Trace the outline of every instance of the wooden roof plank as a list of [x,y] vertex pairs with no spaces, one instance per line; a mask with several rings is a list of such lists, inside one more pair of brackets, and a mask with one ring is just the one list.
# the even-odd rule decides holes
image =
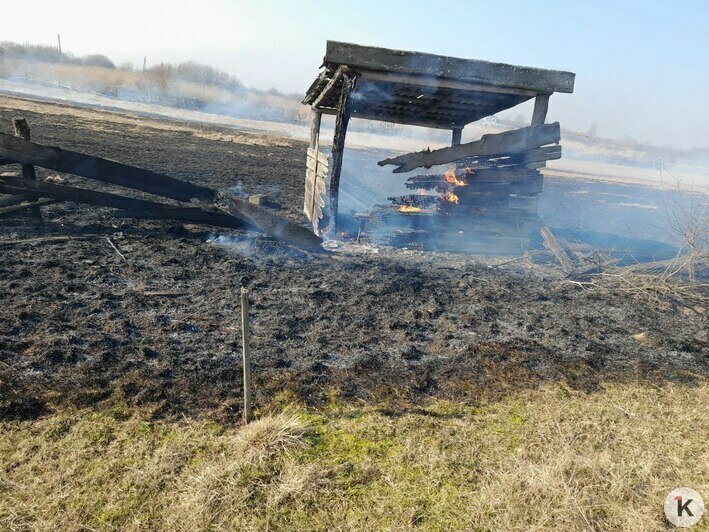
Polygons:
[[570,72],[535,68],[477,60],[457,58],[417,52],[396,50],[334,41],[327,41],[324,64],[346,65],[352,68],[367,69],[377,71],[410,74],[463,81],[498,87],[507,87],[546,93],[557,92],[572,93],[574,88],[575,74]]

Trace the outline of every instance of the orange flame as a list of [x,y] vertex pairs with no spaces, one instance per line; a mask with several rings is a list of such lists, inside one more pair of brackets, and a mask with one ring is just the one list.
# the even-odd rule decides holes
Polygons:
[[448,183],[455,186],[465,186],[467,183],[458,179],[456,176],[456,172],[455,168],[451,168],[444,173],[444,180]]
[[409,205],[401,205],[398,209],[399,212],[408,213],[418,212],[422,212],[424,210],[421,208]]
[[442,198],[443,201],[446,202],[457,204],[459,203],[459,197],[451,191],[447,191],[443,193]]

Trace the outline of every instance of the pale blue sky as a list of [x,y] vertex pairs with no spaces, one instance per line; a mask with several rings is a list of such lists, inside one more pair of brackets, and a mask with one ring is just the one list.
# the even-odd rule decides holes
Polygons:
[[101,1],[81,0],[6,2],[2,9],[0,39],[54,44],[60,31],[64,49],[76,54],[105,53],[117,62],[132,60],[137,66],[147,54],[149,64],[164,61],[198,60],[223,68],[251,86],[303,92],[315,76],[328,39],[572,71],[577,73],[575,94],[553,96],[549,115],[572,129],[585,130],[596,122],[599,135],[615,137],[631,136],[639,140],[682,147],[709,146],[709,1],[535,1],[429,1],[367,0],[339,1],[214,0],[161,2],[146,0]]

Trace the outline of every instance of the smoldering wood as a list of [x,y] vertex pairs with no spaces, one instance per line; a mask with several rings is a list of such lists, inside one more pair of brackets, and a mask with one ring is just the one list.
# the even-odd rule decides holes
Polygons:
[[558,143],[560,139],[560,123],[555,123],[528,127],[496,134],[485,134],[480,140],[455,146],[448,147],[432,151],[426,151],[411,153],[383,160],[378,162],[379,166],[396,165],[393,173],[401,173],[410,171],[420,167],[429,168],[436,165],[445,164],[471,157],[485,155],[489,156],[514,153],[519,153],[550,144]]
[[317,252],[323,252],[322,239],[304,227],[247,202],[231,194],[219,191],[216,201],[218,205],[229,213],[241,219],[246,220],[250,224],[271,236],[306,251]]
[[55,147],[46,146],[6,134],[0,133],[0,157],[8,158],[28,164],[76,175],[181,201],[188,201],[194,198],[205,200],[213,200],[215,196],[214,190],[170,177],[152,171],[97,157]]

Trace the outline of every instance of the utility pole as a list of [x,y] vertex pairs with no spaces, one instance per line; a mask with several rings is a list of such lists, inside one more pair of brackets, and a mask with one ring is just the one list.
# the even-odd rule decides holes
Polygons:
[[142,71],[145,72],[146,70],[147,56],[144,56],[143,64],[143,68]]
[[57,34],[58,46],[59,53],[61,56],[62,52],[61,41],[60,34]]

